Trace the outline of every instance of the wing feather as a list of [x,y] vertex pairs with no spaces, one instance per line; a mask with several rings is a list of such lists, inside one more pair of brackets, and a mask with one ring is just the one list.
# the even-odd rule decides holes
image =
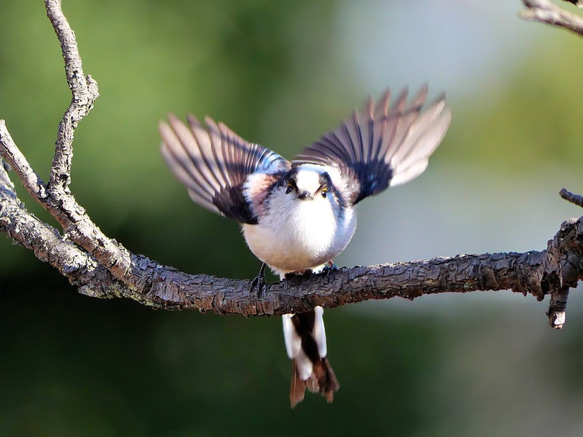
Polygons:
[[361,110],[354,112],[352,116],[307,148],[293,160],[292,165],[309,162],[335,166],[344,177],[344,185],[349,192],[347,198],[353,205],[366,197],[377,194],[388,187],[406,182],[420,175],[427,166],[429,156],[435,151],[448,129],[451,117],[450,111],[445,105],[445,97],[441,96],[424,111],[428,90],[424,85],[408,104],[408,92],[406,88],[398,94],[391,104],[391,90],[386,91],[376,105],[370,97]]
[[159,128],[162,139],[161,152],[168,166],[179,180],[185,185],[192,200],[209,210],[244,223],[257,223],[250,200],[245,197],[243,186],[249,175],[259,172],[271,175],[290,169],[290,163],[279,155],[259,145],[250,143],[242,139],[222,123],[217,123],[209,118],[205,118],[206,128],[192,114],[187,117],[188,125],[185,124],[173,114],[169,114],[167,123],[161,122]]

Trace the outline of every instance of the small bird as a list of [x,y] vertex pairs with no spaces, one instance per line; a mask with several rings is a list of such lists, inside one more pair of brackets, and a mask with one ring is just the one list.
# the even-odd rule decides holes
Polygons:
[[[167,164],[177,178],[185,185],[192,200],[208,210],[238,221],[250,250],[263,263],[257,280],[260,288],[265,264],[282,279],[291,274],[317,274],[332,264],[332,260],[346,248],[356,229],[355,205],[368,196],[376,195],[390,186],[402,184],[420,175],[427,167],[429,157],[439,145],[449,126],[451,116],[443,95],[423,111],[427,95],[426,85],[408,102],[407,88],[393,99],[388,89],[376,105],[372,98],[349,118],[308,147],[291,162],[267,148],[245,141],[226,126],[207,117],[204,125],[191,115],[187,117],[188,126],[171,113],[168,117],[169,124],[160,121],[159,129],[162,139],[161,152]],[[316,306],[312,311],[296,314],[287,314],[282,317],[286,351],[292,362],[290,400],[292,408],[304,399],[305,389],[321,394],[331,403],[339,385],[328,359],[322,307]]]

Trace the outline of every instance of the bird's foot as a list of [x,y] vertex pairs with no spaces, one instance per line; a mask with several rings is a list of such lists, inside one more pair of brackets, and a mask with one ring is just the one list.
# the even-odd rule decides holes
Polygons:
[[329,261],[323,268],[320,273],[324,273],[324,274],[328,275],[333,272],[337,270],[338,270],[338,268],[333,261]]
[[251,284],[250,293],[254,292],[255,288],[257,288],[257,297],[261,299],[263,292],[266,292],[267,286],[265,276],[265,270],[266,264],[262,262],[262,265],[257,276],[253,280]]

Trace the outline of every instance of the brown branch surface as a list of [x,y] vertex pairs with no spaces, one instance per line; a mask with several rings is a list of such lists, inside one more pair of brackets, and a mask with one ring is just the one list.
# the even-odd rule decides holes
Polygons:
[[[250,292],[250,282],[202,275],[190,275],[157,263],[142,255],[132,254],[119,243],[103,234],[73,197],[69,189],[74,133],[78,124],[90,111],[98,95],[96,82],[84,74],[74,34],[62,12],[59,0],[45,0],[47,14],[60,41],[67,80],[73,97],[59,125],[50,180],[46,185],[32,168],[10,135],[3,120],[0,120],[0,155],[10,166],[31,197],[42,205],[61,224],[62,232],[42,222],[29,213],[14,191],[14,186],[4,166],[0,166],[0,230],[6,233],[16,242],[32,250],[39,259],[53,266],[84,294],[101,298],[126,297],[156,308],[169,309],[193,308],[203,312],[234,313],[249,316],[276,315],[307,310],[317,305],[332,307],[374,299],[404,298],[413,299],[423,295],[449,292],[462,293],[483,290],[507,290],[532,295],[541,300],[547,295],[551,296],[548,315],[553,327],[562,328],[568,293],[583,275],[583,217],[564,222],[556,236],[549,241],[545,250],[522,253],[502,253],[435,258],[431,260],[340,269],[326,274],[306,278],[300,277],[269,285],[267,292],[260,297]],[[581,206],[580,197],[564,191],[561,196]],[[532,7],[548,3],[538,0],[524,3]]]

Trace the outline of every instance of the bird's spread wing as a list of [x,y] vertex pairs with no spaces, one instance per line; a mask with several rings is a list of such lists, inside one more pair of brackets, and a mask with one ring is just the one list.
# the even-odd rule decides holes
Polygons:
[[210,118],[205,118],[206,128],[194,116],[188,116],[188,126],[171,113],[168,117],[169,124],[161,122],[159,127],[162,139],[161,152],[166,162],[177,178],[187,187],[190,197],[197,203],[211,211],[216,212],[240,222],[253,224],[257,222],[250,205],[243,194],[243,185],[249,175],[256,172],[274,174],[289,168],[290,163],[279,155],[259,145],[249,143],[238,136],[222,123],[217,124]]
[[349,194],[349,201],[355,204],[366,197],[377,194],[388,187],[404,183],[420,175],[427,167],[429,157],[439,145],[449,126],[451,115],[449,109],[445,107],[445,99],[443,95],[422,112],[427,95],[427,88],[426,86],[407,104],[408,90],[404,90],[391,102],[390,89],[375,106],[372,97],[360,111],[355,111],[352,117],[308,147],[294,159],[293,164],[304,162],[312,162],[335,166],[344,177]]

